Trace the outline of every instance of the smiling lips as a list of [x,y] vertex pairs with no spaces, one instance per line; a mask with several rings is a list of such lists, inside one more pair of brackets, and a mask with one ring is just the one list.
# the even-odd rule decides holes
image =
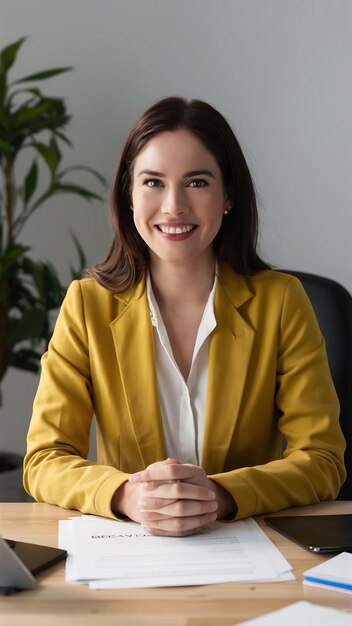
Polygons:
[[179,236],[183,236],[183,238],[191,233],[197,226],[193,224],[181,225],[180,224],[171,226],[171,225],[161,224],[156,226],[163,235],[175,236],[175,235]]

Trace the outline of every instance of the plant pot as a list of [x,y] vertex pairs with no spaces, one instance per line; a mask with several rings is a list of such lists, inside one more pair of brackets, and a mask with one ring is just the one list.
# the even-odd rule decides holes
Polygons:
[[0,452],[0,502],[14,502],[29,501],[33,500],[26,494],[22,484],[22,469],[23,457],[19,454],[8,452]]

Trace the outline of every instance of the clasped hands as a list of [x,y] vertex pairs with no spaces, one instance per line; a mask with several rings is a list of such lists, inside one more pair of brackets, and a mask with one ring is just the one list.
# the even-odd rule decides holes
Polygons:
[[189,464],[183,464],[174,459],[168,459],[151,464],[144,470],[131,475],[129,481],[125,482],[115,493],[112,502],[112,509],[117,515],[122,513],[140,524],[153,535],[166,536],[184,536],[197,533],[206,528],[215,520],[235,510],[235,504],[231,495],[222,487],[208,478],[203,469],[197,466]]

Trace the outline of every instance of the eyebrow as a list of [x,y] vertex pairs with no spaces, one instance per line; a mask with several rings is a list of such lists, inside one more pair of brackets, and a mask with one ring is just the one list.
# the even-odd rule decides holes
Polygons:
[[[209,170],[205,169],[200,169],[202,170],[194,170],[187,172],[183,175],[184,178],[203,175],[208,176],[212,178],[215,178],[214,174]],[[151,170],[143,170],[138,173],[138,177],[143,175],[156,176],[161,178],[165,178],[166,176],[167,175],[162,172]]]

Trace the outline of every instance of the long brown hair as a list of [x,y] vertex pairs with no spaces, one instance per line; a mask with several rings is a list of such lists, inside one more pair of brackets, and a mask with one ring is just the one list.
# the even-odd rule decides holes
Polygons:
[[148,247],[137,231],[133,219],[133,213],[130,208],[134,161],[147,142],[161,132],[183,129],[187,130],[200,139],[217,161],[221,171],[225,190],[231,200],[232,209],[224,219],[220,229],[213,243],[217,260],[226,262],[234,271],[244,275],[250,275],[259,270],[267,269],[268,265],[259,257],[256,250],[258,231],[258,216],[255,190],[249,169],[240,146],[230,126],[221,114],[209,104],[200,100],[188,101],[179,97],[169,97],[154,104],[138,119],[130,132],[123,150],[113,185],[111,196],[111,209],[114,239],[106,259],[85,273],[92,276],[102,285],[108,289],[117,292],[127,289],[135,284],[149,265],[149,256]]

